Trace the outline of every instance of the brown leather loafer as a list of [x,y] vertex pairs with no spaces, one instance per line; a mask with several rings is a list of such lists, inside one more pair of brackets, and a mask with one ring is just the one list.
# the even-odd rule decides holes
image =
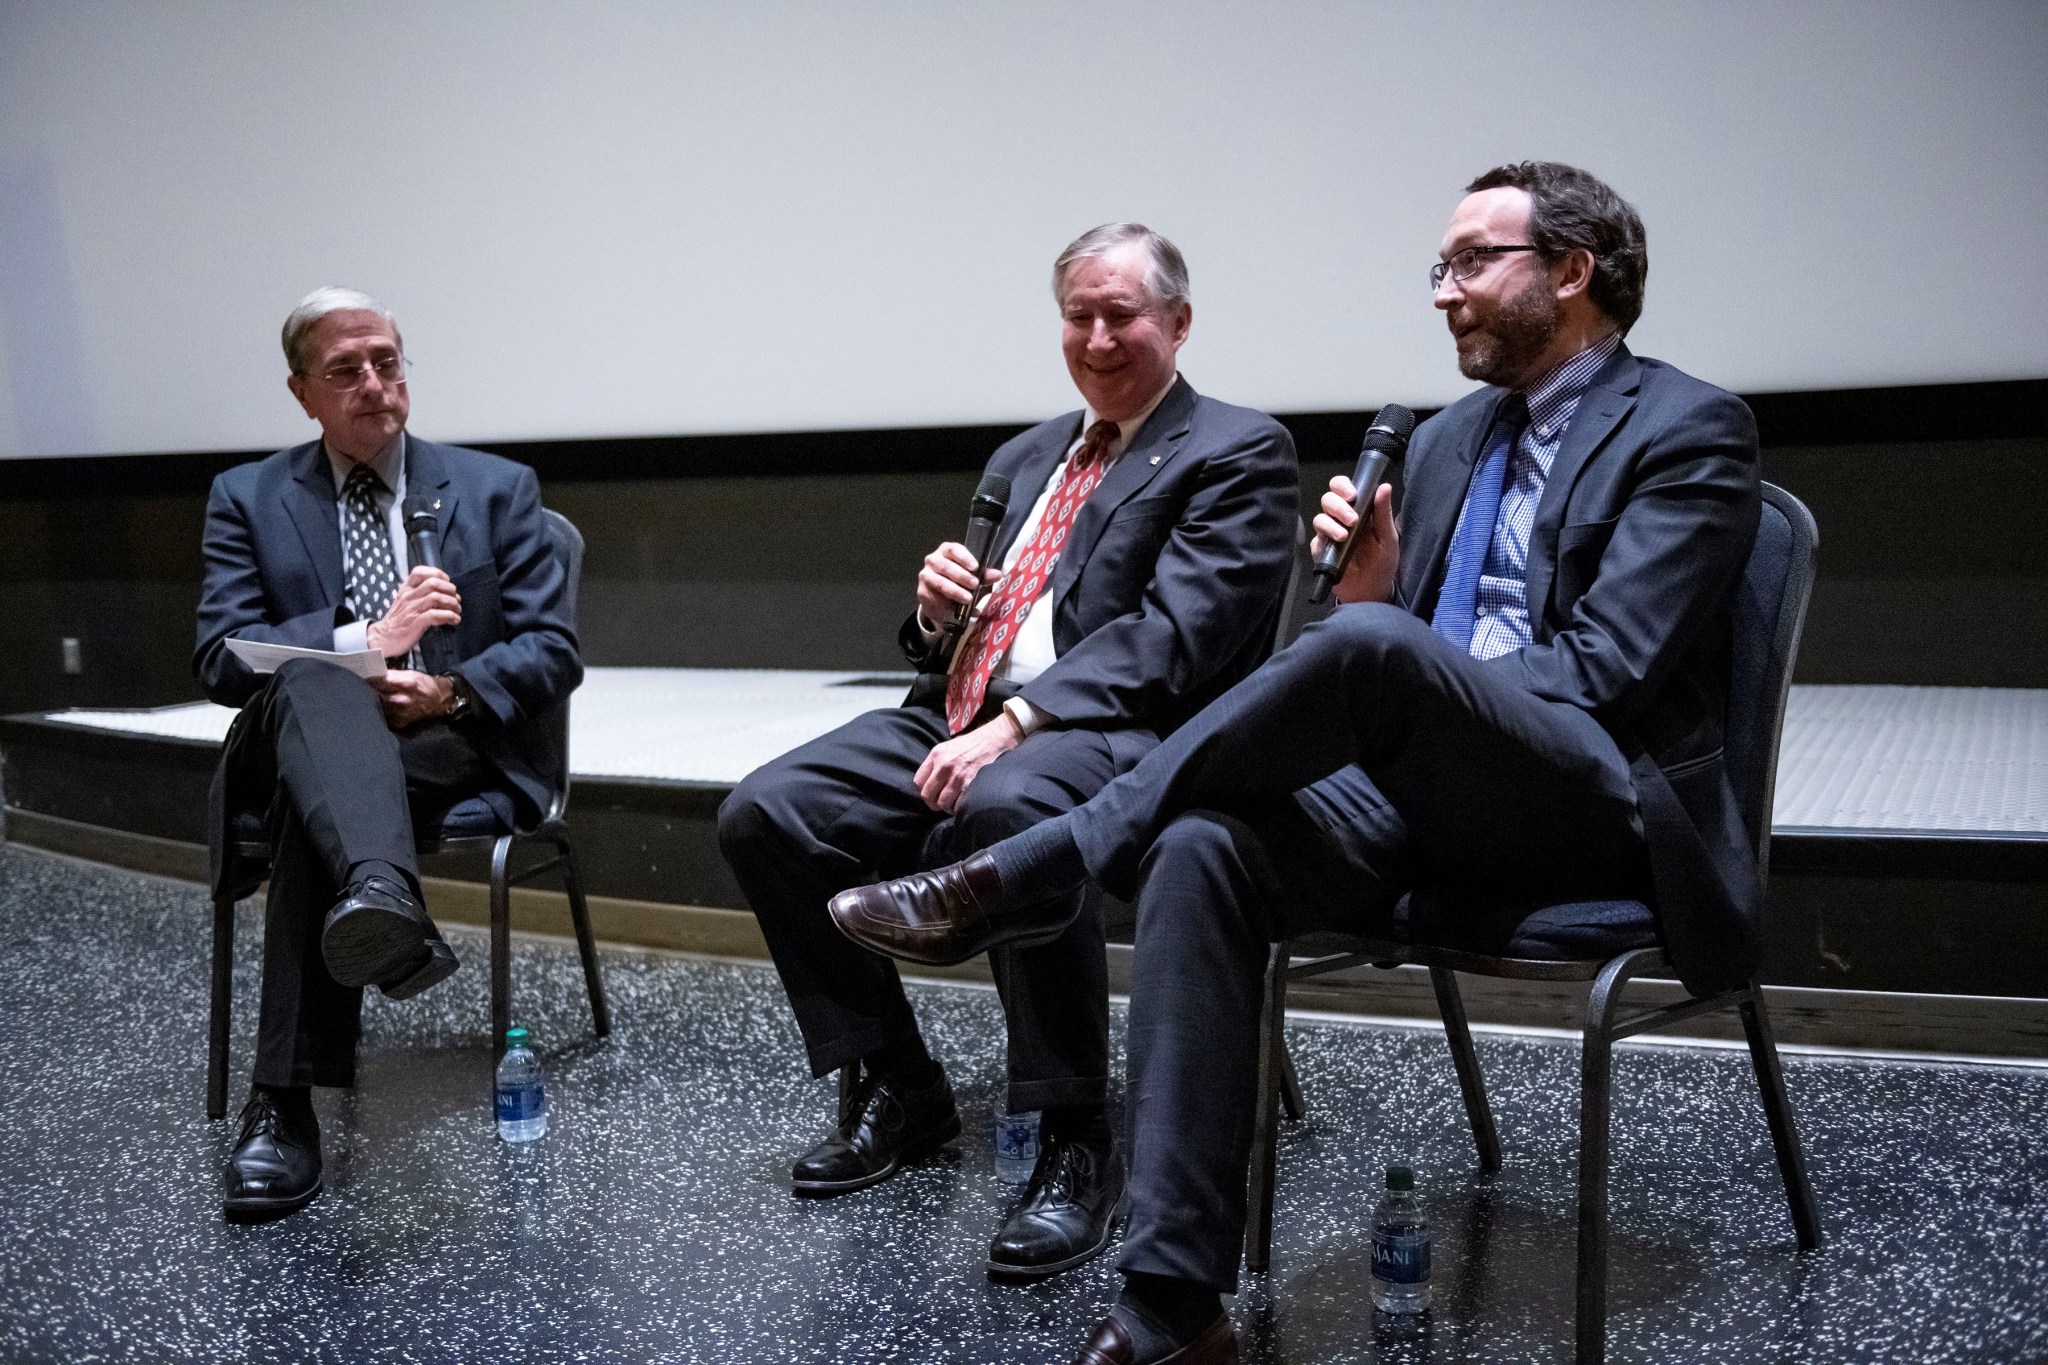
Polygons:
[[1099,1322],[1072,1365],[1238,1365],[1240,1358],[1237,1338],[1229,1315],[1223,1312],[1197,1339],[1167,1356],[1140,1362],[1125,1324],[1113,1313]]
[[985,852],[976,852],[961,862],[887,882],[845,891],[831,899],[828,908],[834,923],[848,938],[875,951],[913,963],[944,966],[959,963],[994,946],[1044,941],[1062,933],[1078,913],[1079,896],[1067,895],[1034,904],[1014,905],[1002,894],[994,863]]

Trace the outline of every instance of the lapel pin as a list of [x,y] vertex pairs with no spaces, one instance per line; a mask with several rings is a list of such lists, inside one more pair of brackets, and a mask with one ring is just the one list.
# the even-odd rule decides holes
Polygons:
[[436,499],[432,505],[433,509],[437,511],[441,509],[442,504],[440,499]]
[[1149,463],[1154,466],[1157,466],[1161,461],[1162,456],[1155,455],[1150,458]]

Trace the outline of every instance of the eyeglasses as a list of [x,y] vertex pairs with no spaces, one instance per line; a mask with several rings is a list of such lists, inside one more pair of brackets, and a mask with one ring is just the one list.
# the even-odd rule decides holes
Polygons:
[[393,355],[334,366],[318,373],[318,377],[336,390],[349,391],[361,387],[365,380],[366,372],[374,374],[380,382],[388,386],[402,385],[407,382],[406,373],[410,366],[409,360],[402,356]]
[[1433,292],[1440,287],[1446,275],[1462,282],[1475,276],[1495,256],[1508,253],[1538,251],[1536,245],[1495,245],[1468,247],[1453,254],[1449,259],[1431,267],[1429,274],[1430,286]]

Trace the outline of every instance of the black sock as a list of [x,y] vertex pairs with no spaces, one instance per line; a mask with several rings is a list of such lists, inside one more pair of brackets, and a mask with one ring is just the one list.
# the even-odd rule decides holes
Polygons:
[[1048,1107],[1041,1112],[1041,1140],[1057,1137],[1070,1142],[1107,1149],[1114,1142],[1104,1103]]
[[907,1037],[887,1045],[864,1058],[863,1062],[871,1073],[905,1089],[920,1090],[928,1088],[941,1077],[941,1069],[929,1053],[920,1035],[914,1031]]
[[267,1096],[291,1130],[301,1136],[317,1133],[317,1123],[311,1103],[309,1086],[281,1086],[257,1084],[251,1087]]
[[1066,816],[1054,817],[988,847],[986,851],[995,864],[1003,896],[1015,904],[1028,904],[1076,891],[1088,881],[1089,872],[1069,831]]
[[1218,1293],[1190,1281],[1139,1272],[1126,1272],[1124,1287],[1116,1306],[1127,1311],[1126,1324],[1156,1338],[1152,1341],[1134,1340],[1139,1360],[1158,1359],[1194,1341],[1223,1311]]
[[363,860],[351,865],[344,880],[344,887],[372,876],[381,877],[406,890],[417,899],[422,899],[421,891],[415,878],[394,864],[379,860]]

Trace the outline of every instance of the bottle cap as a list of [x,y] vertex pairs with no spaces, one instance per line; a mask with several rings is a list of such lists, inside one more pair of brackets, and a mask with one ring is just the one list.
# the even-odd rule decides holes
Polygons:
[[1391,1191],[1402,1192],[1412,1191],[1414,1186],[1414,1174],[1411,1168],[1397,1165],[1388,1167],[1386,1175],[1386,1188]]
[[506,1031],[506,1042],[508,1048],[528,1046],[530,1041],[529,1031],[523,1026],[511,1026]]

